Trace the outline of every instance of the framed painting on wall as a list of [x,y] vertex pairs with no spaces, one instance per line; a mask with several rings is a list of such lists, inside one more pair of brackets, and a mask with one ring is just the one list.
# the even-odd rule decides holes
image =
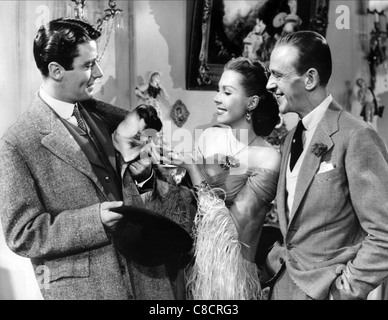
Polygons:
[[264,63],[268,63],[270,53],[276,40],[284,33],[300,30],[314,30],[325,36],[328,20],[329,0],[248,0],[242,1],[220,0],[194,0],[187,3],[187,34],[188,38],[186,84],[186,90],[216,90],[221,73],[226,62],[235,57],[246,56],[252,60],[256,59]]

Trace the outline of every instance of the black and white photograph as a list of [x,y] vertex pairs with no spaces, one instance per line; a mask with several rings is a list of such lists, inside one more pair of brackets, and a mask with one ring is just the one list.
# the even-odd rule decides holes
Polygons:
[[0,86],[3,99],[0,110],[0,300],[120,300],[141,301],[140,319],[164,316],[190,319],[226,315],[244,318],[260,305],[254,300],[388,300],[388,42],[388,0],[60,0],[1,0],[0,5]]

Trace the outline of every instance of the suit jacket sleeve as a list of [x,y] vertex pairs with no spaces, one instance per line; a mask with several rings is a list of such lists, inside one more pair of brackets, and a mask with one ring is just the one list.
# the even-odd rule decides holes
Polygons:
[[[52,259],[100,247],[110,242],[104,230],[100,217],[98,201],[90,202],[87,207],[80,209],[64,210],[60,212],[53,212],[54,210],[45,207],[45,194],[40,193],[33,175],[20,152],[7,141],[0,140],[0,190],[1,220],[4,233],[7,244],[12,251],[22,256],[34,259]],[[70,198],[69,202],[74,202]]]
[[338,285],[334,289],[341,299],[351,297],[365,299],[368,293],[380,284],[388,274],[388,157],[385,144],[373,129],[365,127],[354,132],[350,138],[345,160],[350,196],[354,209],[365,235],[362,245],[354,260],[348,262],[346,270],[347,279],[349,283],[349,289],[338,290]]
[[90,112],[94,112],[105,120],[109,128],[110,133],[113,133],[116,128],[129,112],[128,110],[117,107],[99,100],[92,99],[87,101],[82,102],[82,105]]

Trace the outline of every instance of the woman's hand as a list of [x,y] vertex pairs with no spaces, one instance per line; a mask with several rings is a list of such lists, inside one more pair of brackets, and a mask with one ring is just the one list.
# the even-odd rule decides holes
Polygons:
[[133,162],[129,165],[129,170],[133,179],[140,183],[150,178],[152,171],[152,165],[151,161],[152,160],[147,157],[142,157],[138,160]]
[[145,153],[151,157],[153,163],[159,165],[173,165],[184,168],[189,171],[192,167],[196,165],[196,161],[194,156],[190,153],[180,152],[179,153],[167,148],[155,145],[152,141],[146,145],[142,150],[142,154]]

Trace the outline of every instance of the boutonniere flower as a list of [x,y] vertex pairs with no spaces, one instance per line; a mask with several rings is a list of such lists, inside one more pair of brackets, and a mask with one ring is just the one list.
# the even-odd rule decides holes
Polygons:
[[322,143],[316,143],[312,146],[311,151],[318,157],[319,157],[327,151],[328,147],[328,146]]

